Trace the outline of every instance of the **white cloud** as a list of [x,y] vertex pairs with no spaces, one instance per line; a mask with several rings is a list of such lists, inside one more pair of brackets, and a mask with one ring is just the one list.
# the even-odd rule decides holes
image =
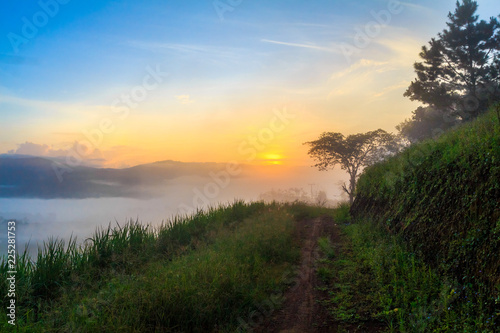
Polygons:
[[47,156],[47,154],[51,151],[53,151],[48,145],[44,144],[41,145],[30,142],[24,142],[26,143],[19,144],[17,149],[15,150],[11,150],[7,153],[12,154],[28,155],[41,156]]
[[194,101],[190,99],[190,95],[180,95],[175,97],[181,104],[190,104],[194,103]]
[[378,68],[377,73],[381,71],[383,66],[387,66],[388,62],[381,62],[368,59],[361,59],[346,69],[342,71],[332,74],[331,79],[337,79],[342,78],[357,71],[361,69],[368,69],[373,70],[374,68]]
[[111,112],[116,108],[109,105],[92,105],[81,102],[66,102],[43,100],[31,99],[19,97],[12,95],[4,95],[0,94],[0,103],[5,103],[13,106],[25,108],[28,110],[36,110],[36,118],[53,117],[55,112],[57,114],[58,120],[77,119],[81,123],[83,119],[90,119],[92,115],[99,115],[105,112]]
[[306,44],[278,41],[266,39],[261,39],[261,42],[288,46],[293,47],[304,48],[322,51],[330,52],[335,53],[339,53],[339,52],[338,48],[333,49],[331,48],[323,47],[312,44]]
[[403,81],[399,83],[391,86],[388,86],[383,89],[379,92],[374,95],[375,98],[381,97],[391,92],[398,90],[406,89],[410,85],[411,81]]
[[413,64],[417,59],[421,44],[419,40],[409,37],[406,29],[392,28],[387,31],[387,37],[375,39],[369,49],[366,50],[365,57],[360,59],[351,65],[337,71],[330,76],[329,99],[343,96],[356,96],[358,102],[370,103],[379,98],[394,91],[403,90],[409,85],[414,76]]
[[408,67],[412,70],[412,64],[420,58],[418,56],[420,51],[423,44],[421,41],[404,36],[404,31],[398,36],[393,36],[390,38],[382,38],[377,40],[376,44],[381,46],[387,49],[394,55],[390,57],[392,63],[402,67]]
[[198,44],[180,44],[172,43],[154,42],[132,41],[128,41],[126,45],[139,49],[148,51],[154,53],[172,54],[173,53],[177,54],[181,57],[190,56],[198,57],[205,61],[217,59],[218,60],[222,59],[232,61],[242,60],[242,55],[248,53],[248,50],[244,50],[240,48],[232,47],[217,46]]
[[87,166],[100,167],[106,165],[106,160],[99,149],[93,149],[80,143],[75,141],[72,145],[62,149],[58,149],[52,146],[45,144],[38,144],[28,141],[24,143],[18,144],[18,148],[8,151],[8,154],[27,155],[43,157],[51,157],[66,158],[72,156],[77,156],[82,159],[82,164]]
[[430,8],[420,5],[412,3],[400,1],[400,4],[414,10],[416,10],[424,12],[428,14],[433,12]]

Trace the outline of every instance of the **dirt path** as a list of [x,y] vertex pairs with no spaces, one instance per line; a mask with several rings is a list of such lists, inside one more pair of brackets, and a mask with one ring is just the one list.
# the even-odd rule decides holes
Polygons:
[[258,328],[253,331],[258,332],[294,332],[298,333],[321,332],[337,332],[337,325],[329,321],[327,312],[317,301],[323,299],[327,296],[318,290],[319,281],[316,275],[315,264],[319,254],[318,252],[317,241],[320,236],[329,235],[334,244],[340,242],[340,232],[338,227],[331,218],[325,217],[320,218],[310,219],[299,222],[298,229],[300,236],[303,241],[301,253],[301,262],[297,274],[297,278],[294,284],[285,294],[285,301],[282,308],[277,311]]

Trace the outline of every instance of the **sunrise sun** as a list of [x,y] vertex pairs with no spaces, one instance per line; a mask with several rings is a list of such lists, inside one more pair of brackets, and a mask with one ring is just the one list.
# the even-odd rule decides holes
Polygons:
[[283,163],[282,158],[283,160],[283,156],[279,154],[273,153],[267,153],[263,155],[263,161],[268,165],[280,165]]

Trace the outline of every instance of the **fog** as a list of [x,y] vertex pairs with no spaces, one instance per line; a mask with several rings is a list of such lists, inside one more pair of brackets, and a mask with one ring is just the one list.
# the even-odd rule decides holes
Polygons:
[[[271,166],[267,169],[262,169],[258,172],[247,172],[234,177],[221,173],[214,173],[204,176],[182,176],[167,180],[155,188],[156,195],[142,198],[104,197],[100,198],[66,199],[0,198],[0,217],[3,229],[7,232],[6,221],[16,220],[16,245],[19,252],[23,251],[25,246],[29,242],[31,255],[35,254],[37,247],[50,237],[57,237],[67,240],[71,235],[76,236],[79,243],[90,237],[97,227],[122,225],[131,219],[155,226],[166,223],[175,215],[193,213],[197,209],[232,202],[236,199],[248,201],[258,200],[260,194],[273,190],[296,188],[301,188],[309,195],[315,196],[320,191],[326,192],[328,198],[334,201],[341,200],[339,181],[346,179],[343,171],[337,170],[322,172],[310,167],[291,167]],[[0,237],[0,254],[5,254],[7,250],[7,237]]]

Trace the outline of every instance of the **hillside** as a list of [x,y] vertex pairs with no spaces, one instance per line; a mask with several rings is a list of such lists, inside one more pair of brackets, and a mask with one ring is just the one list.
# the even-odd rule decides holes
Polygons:
[[500,127],[496,112],[492,110],[488,114],[443,135],[436,141],[429,140],[413,146],[395,157],[366,169],[358,181],[357,196],[351,210],[357,220],[366,221],[403,240],[407,249],[441,275],[454,295],[451,306],[467,312],[467,318],[460,318],[465,321],[473,320],[485,324],[495,316],[500,314]]

